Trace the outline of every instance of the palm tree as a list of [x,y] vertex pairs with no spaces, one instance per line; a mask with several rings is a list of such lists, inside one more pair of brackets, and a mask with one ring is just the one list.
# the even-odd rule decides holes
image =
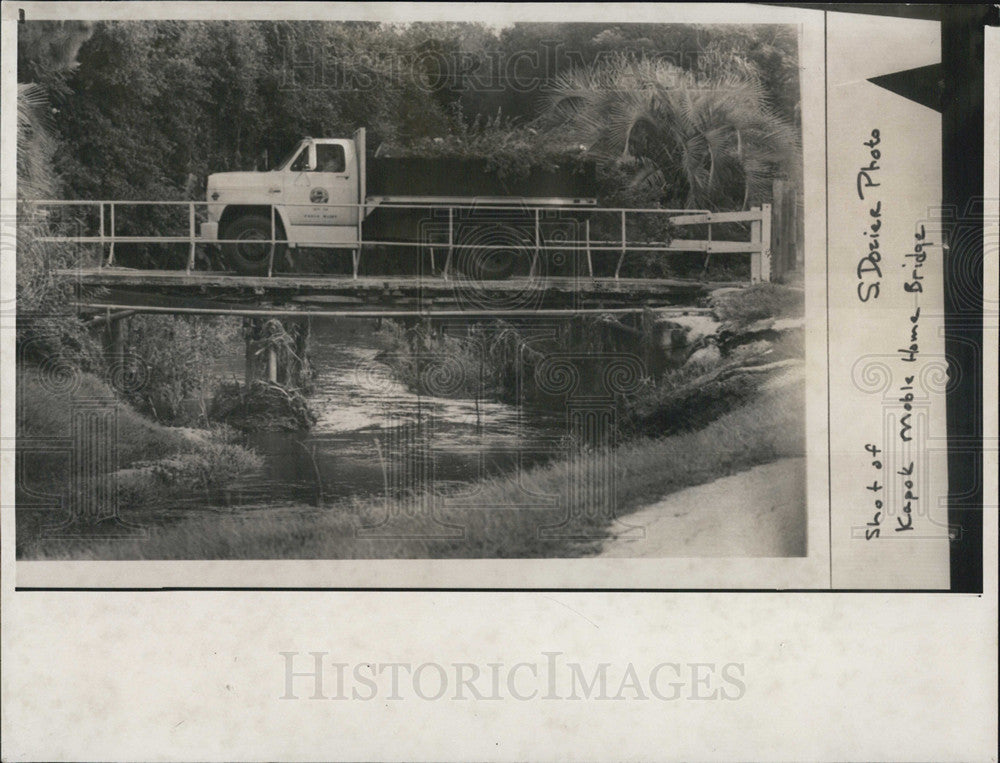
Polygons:
[[716,75],[690,73],[662,60],[620,55],[604,63],[563,73],[556,79],[542,118],[555,130],[586,146],[593,157],[627,169],[633,186],[651,186],[668,205],[734,211],[769,199],[772,179],[797,172],[798,141],[795,130],[768,106],[764,92],[756,77],[735,67]]
[[20,198],[42,198],[56,194],[57,182],[51,164],[51,155],[54,150],[51,121],[47,114],[49,104],[45,89],[40,85],[33,83],[18,83],[17,108],[17,166],[18,194]]
[[74,312],[65,311],[73,289],[68,285],[53,278],[53,270],[79,264],[79,246],[44,242],[38,239],[54,234],[58,226],[45,211],[25,201],[60,196],[60,182],[53,160],[57,147],[56,128],[49,97],[60,72],[71,70],[78,48],[89,34],[92,25],[67,22],[32,22],[25,26],[32,31],[19,36],[19,75],[37,74],[48,83],[19,81],[17,92],[17,188],[18,203],[16,238],[18,313],[26,319],[18,321],[17,341],[30,358],[43,359],[65,355],[99,357],[99,345]]

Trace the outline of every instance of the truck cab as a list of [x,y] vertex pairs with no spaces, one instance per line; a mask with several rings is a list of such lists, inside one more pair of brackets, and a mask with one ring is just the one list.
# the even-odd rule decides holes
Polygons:
[[300,246],[355,249],[359,246],[362,203],[364,199],[364,128],[351,139],[303,139],[273,170],[266,172],[228,172],[209,175],[207,183],[208,221],[201,226],[201,237],[207,241],[219,241],[229,263],[247,274],[267,272],[273,242],[277,248]]
[[[381,251],[403,263],[416,261],[427,252],[433,272],[435,250],[445,252],[445,274],[454,253],[460,268],[479,277],[505,277],[513,271],[515,260],[534,259],[549,239],[579,241],[587,209],[594,206],[595,172],[592,163],[586,173],[574,168],[534,168],[524,176],[505,177],[484,158],[365,157],[365,130],[361,127],[352,138],[303,139],[275,169],[267,172],[231,172],[209,175],[207,186],[208,221],[200,226],[203,241],[220,243],[227,265],[250,276],[269,273],[288,247],[352,250],[353,272],[357,277],[362,249]],[[489,267],[468,264],[501,260],[503,266]],[[539,215],[547,207],[553,214]]]

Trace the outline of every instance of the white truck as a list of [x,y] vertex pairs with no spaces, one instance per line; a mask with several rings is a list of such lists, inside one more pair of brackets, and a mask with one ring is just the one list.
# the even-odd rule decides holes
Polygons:
[[[531,242],[531,219],[536,208],[595,206],[593,165],[571,170],[532,170],[528,176],[502,179],[482,160],[366,157],[365,128],[358,129],[351,138],[305,138],[270,172],[228,172],[209,175],[207,185],[208,221],[201,224],[201,238],[220,244],[227,264],[245,274],[263,274],[283,256],[285,247],[352,250],[356,253],[369,246],[390,247],[395,252],[427,244],[427,221],[440,220],[444,210],[460,225],[502,225]],[[475,274],[482,277],[508,277],[514,268],[513,258],[492,257],[487,271]]]

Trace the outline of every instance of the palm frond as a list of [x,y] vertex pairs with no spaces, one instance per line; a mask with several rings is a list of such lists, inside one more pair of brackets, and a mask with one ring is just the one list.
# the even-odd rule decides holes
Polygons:
[[541,121],[589,147],[589,153],[596,159],[622,166],[634,159],[634,184],[662,183],[666,192],[691,207],[740,208],[767,197],[771,179],[793,173],[798,163],[798,142],[795,130],[771,109],[758,74],[742,60],[725,60],[722,54],[709,52],[703,67],[694,73],[660,60],[621,54],[594,66],[566,71],[558,76],[548,96]]

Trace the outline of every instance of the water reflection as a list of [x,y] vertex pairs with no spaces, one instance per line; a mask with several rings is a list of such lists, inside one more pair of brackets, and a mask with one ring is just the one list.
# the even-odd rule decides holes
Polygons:
[[[524,409],[497,402],[437,398],[414,394],[393,377],[388,367],[376,360],[382,348],[374,320],[319,320],[312,327],[312,358],[317,374],[311,404],[319,419],[311,431],[300,433],[249,433],[245,441],[266,458],[263,469],[234,488],[229,497],[231,503],[314,501],[320,490],[324,501],[384,493],[393,471],[393,459],[419,457],[429,460],[429,478],[438,487],[470,481],[512,470],[520,460],[523,467],[546,460],[561,452],[565,413],[551,409]],[[228,378],[242,373],[241,356],[228,359],[215,370]],[[399,432],[412,432],[411,443],[400,454]],[[419,449],[428,456],[409,452]]]

